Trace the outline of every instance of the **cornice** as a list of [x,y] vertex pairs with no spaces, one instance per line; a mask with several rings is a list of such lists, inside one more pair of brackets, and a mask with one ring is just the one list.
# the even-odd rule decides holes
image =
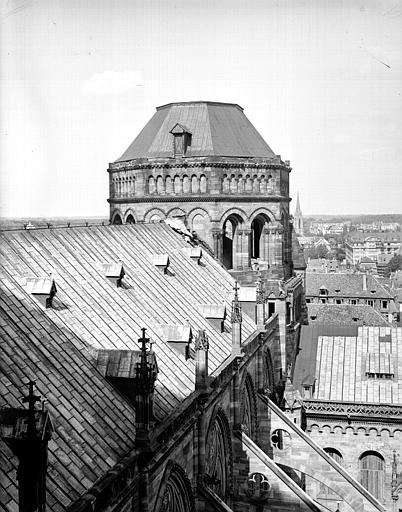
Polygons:
[[303,400],[303,407],[307,417],[324,418],[337,418],[342,417],[348,420],[364,420],[371,421],[375,420],[390,421],[394,423],[402,423],[402,405],[384,404],[354,403],[356,402],[343,402],[312,400]]
[[160,203],[183,202],[234,202],[238,203],[251,202],[273,202],[277,203],[282,202],[290,203],[290,198],[285,196],[277,195],[265,196],[249,195],[214,195],[204,194],[202,195],[194,195],[160,196],[154,195],[138,197],[116,198],[108,198],[107,201],[111,204],[140,203]]
[[266,160],[246,162],[242,161],[235,162],[215,161],[201,160],[203,161],[187,161],[186,159],[176,160],[171,161],[155,162],[149,161],[143,162],[139,162],[135,160],[115,163],[110,163],[107,172],[111,173],[111,174],[123,171],[134,170],[170,169],[185,168],[203,168],[208,167],[212,168],[233,169],[241,170],[242,169],[281,169],[290,172],[292,168],[286,164],[273,161]]

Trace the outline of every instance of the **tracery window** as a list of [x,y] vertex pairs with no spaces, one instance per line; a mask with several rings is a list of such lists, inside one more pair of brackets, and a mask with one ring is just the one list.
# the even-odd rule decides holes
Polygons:
[[248,375],[246,378],[241,397],[241,421],[242,429],[250,438],[254,439],[256,431],[256,411],[253,394],[252,384]]
[[228,460],[229,456],[228,442],[225,435],[225,431],[223,421],[219,414],[218,414],[210,428],[207,436],[206,449],[206,472],[208,480],[208,484],[216,494],[224,500],[228,493],[228,478],[229,464]]
[[163,490],[163,495],[160,502],[158,512],[190,512],[194,511],[194,501],[191,490],[191,484],[186,481],[186,477],[184,471],[179,466],[174,465]]
[[369,492],[379,500],[383,500],[384,494],[384,459],[380,454],[371,451],[369,452],[365,452],[360,458],[360,482]]

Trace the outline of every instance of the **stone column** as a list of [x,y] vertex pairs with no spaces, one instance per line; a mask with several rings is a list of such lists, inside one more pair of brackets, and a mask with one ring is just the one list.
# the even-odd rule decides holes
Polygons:
[[268,262],[268,264],[270,263],[269,258],[270,247],[269,246],[269,229],[267,228],[263,228],[262,234],[261,236],[262,240],[260,244],[261,249],[260,252],[261,256],[263,260]]
[[243,230],[236,229],[233,236],[233,269],[242,269],[243,267]]
[[275,264],[275,242],[274,244],[275,238],[275,231],[276,231],[275,227],[271,226],[268,229],[268,247],[269,245],[268,254],[268,262],[270,267],[274,266]]
[[243,238],[242,259],[242,264],[243,268],[250,268],[251,266],[251,245],[252,239],[251,237],[252,233],[251,229],[244,229],[243,232]]
[[221,262],[223,261],[223,230],[219,228],[213,228],[212,230],[213,244],[213,248],[215,257]]

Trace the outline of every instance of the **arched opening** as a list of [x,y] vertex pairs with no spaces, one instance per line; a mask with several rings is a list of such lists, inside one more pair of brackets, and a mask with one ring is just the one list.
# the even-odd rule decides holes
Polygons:
[[267,237],[268,235],[264,232],[264,228],[267,228],[270,221],[269,217],[263,214],[259,214],[253,219],[251,226],[252,233],[251,240],[251,259],[261,259],[268,262],[268,241]]
[[148,182],[148,190],[149,194],[154,194],[156,191],[156,187],[155,180],[153,176],[150,176]]
[[206,193],[207,191],[207,184],[206,177],[205,175],[201,175],[200,180],[200,192],[202,193]]
[[[328,500],[335,500],[341,497],[332,489],[326,485],[321,481],[319,490],[320,498]],[[343,458],[340,452],[334,448],[330,447],[327,447],[323,449],[327,454],[335,460],[339,465],[343,466]]]
[[384,497],[384,458],[378,453],[373,451],[369,451],[362,454],[360,458],[360,482],[371,494],[381,501]]
[[126,219],[126,224],[135,224],[135,222],[134,218],[132,214],[129,214]]
[[117,213],[113,218],[112,224],[116,225],[120,225],[122,224],[122,220],[121,216]]
[[236,214],[231,214],[226,220],[223,225],[223,262],[224,266],[228,269],[233,269],[236,261],[237,245],[236,239],[238,230],[243,220]]

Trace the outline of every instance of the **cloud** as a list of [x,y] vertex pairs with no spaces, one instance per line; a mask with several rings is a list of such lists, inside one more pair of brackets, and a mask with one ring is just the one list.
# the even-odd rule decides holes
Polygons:
[[119,71],[107,70],[103,72],[94,74],[91,78],[83,83],[83,91],[90,94],[109,95],[120,95],[130,91],[135,88],[143,85],[142,73],[138,71]]

